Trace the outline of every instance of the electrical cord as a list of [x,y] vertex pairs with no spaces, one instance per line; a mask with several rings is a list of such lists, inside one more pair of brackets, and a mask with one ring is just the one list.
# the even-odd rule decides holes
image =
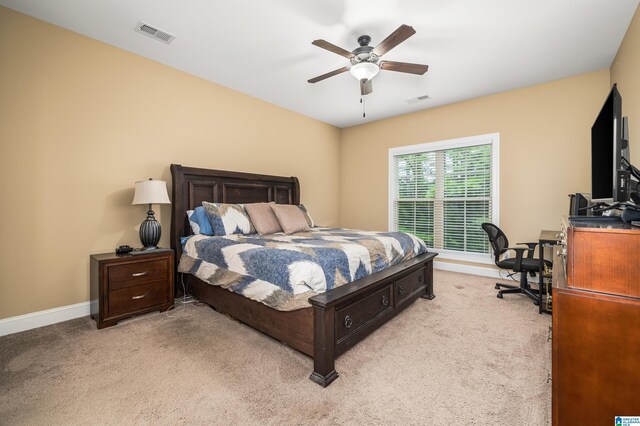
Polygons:
[[[519,282],[519,279],[514,278],[514,276],[520,274],[519,272],[513,272],[511,273],[507,272],[507,277],[503,277],[502,274],[503,269],[498,269],[498,271],[500,279],[505,280],[508,278],[515,282]],[[529,277],[527,277],[527,282],[530,286],[530,284],[535,284],[537,285],[540,284],[536,281],[529,281]]]
[[515,272],[511,273],[507,272],[507,278],[503,277],[502,274],[503,269],[498,269],[500,279],[507,280],[505,279],[509,278],[514,281],[519,281],[514,278],[514,276],[519,273]]
[[632,165],[626,157],[621,157],[621,161],[626,164],[626,168],[634,177],[640,181],[640,169],[639,169]]
[[175,303],[165,311],[165,315],[169,318],[174,318],[185,315],[187,305],[192,304],[195,306],[203,306],[204,304],[194,297],[190,295],[188,295],[186,291],[186,287],[184,281],[184,275],[179,273],[182,287],[183,291],[183,296],[177,300],[184,306],[180,313],[173,315],[170,314],[170,311],[174,311],[177,309]]

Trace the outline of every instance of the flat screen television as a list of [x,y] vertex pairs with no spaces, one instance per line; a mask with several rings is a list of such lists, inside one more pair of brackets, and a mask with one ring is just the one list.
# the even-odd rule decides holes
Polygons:
[[623,162],[623,153],[627,148],[626,142],[622,138],[622,99],[615,83],[591,129],[592,138],[591,143],[591,197],[593,202],[623,202],[629,200],[628,186],[629,182],[629,174],[626,166]]

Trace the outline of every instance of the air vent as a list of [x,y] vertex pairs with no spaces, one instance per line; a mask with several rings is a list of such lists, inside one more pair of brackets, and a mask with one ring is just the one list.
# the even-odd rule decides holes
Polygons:
[[406,102],[410,104],[418,103],[419,102],[425,100],[430,99],[430,96],[428,95],[422,95],[415,98],[408,99]]
[[176,37],[164,31],[147,24],[141,21],[136,28],[136,31],[142,34],[146,35],[162,42],[166,44],[170,44]]

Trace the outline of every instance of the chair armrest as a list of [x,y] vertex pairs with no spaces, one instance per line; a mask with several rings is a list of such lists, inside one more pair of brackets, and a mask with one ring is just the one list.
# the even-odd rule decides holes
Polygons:
[[521,243],[516,243],[519,245],[526,245],[530,248],[534,248],[540,243],[536,242],[525,242]]
[[531,251],[535,250],[535,247],[508,247],[503,250],[505,251],[509,250],[520,251]]
[[533,250],[538,244],[538,242],[527,242],[523,243],[518,243],[516,244],[527,245],[531,250],[528,255],[528,258],[533,258],[534,251]]
[[522,265],[522,260],[524,253],[524,251],[529,251],[529,256],[527,257],[531,257],[531,255],[535,249],[535,245],[534,247],[510,247],[505,249],[505,251],[508,250],[514,250],[516,253],[516,258],[514,266],[514,271],[517,272],[522,272],[521,263]]

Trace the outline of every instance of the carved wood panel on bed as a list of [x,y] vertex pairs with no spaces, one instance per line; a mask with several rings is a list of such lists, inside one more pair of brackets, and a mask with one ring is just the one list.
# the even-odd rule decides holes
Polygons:
[[[335,358],[382,325],[419,298],[433,299],[433,275],[432,262],[436,254],[426,253],[405,262],[310,298],[311,307],[292,311],[278,311],[263,304],[222,288],[208,284],[191,274],[183,277],[188,290],[192,295],[217,310],[241,321],[314,358],[314,369],[310,379],[325,387],[338,377],[335,368]],[[173,182],[171,244],[179,259],[182,251],[181,238],[192,234],[185,212],[201,205],[202,201],[226,203],[249,203],[273,201],[280,204],[300,204],[300,191],[298,179],[294,177],[283,177],[185,167],[174,164],[171,168]]]

